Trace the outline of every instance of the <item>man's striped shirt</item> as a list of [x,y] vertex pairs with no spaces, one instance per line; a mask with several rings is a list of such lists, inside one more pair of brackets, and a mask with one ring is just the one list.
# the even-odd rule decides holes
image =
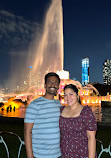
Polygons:
[[32,131],[32,142],[33,154],[35,158],[56,158],[60,156],[61,156],[60,145],[60,134],[59,125],[60,107],[61,105],[59,101],[57,100],[52,100],[46,99],[43,97],[41,97],[31,102],[29,106],[28,106],[26,110],[24,122],[27,123],[34,123],[34,125]]

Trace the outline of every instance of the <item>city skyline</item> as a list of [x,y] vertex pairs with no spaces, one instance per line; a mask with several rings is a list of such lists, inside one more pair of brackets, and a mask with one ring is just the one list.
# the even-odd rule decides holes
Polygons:
[[111,60],[106,60],[103,65],[103,83],[107,85],[111,85]]
[[[81,0],[77,2],[69,0],[70,1],[64,0],[62,1],[63,9],[63,24],[64,46],[64,70],[69,71],[70,75],[70,78],[75,78],[82,83],[82,66],[81,62],[84,57],[89,56],[89,82],[96,82],[103,83],[103,64],[106,59],[110,59],[111,43],[111,36],[110,38],[111,30],[111,12],[110,7],[111,3],[109,0],[103,1],[95,1],[97,0],[91,1],[83,1]],[[49,0],[44,0],[40,1],[38,0],[30,2],[25,3],[27,2],[24,0],[15,2],[11,0],[10,4],[8,0],[1,0],[0,5],[0,16],[1,20],[0,25],[0,67],[1,67],[0,74],[0,80],[3,85],[6,80],[10,79],[10,73],[12,69],[16,63],[20,63],[22,68],[26,68],[22,60],[24,59],[34,37],[34,33],[37,31],[40,32],[43,25],[43,20],[47,9],[51,1]],[[18,71],[15,71],[14,73],[15,77]],[[13,60],[14,64],[10,64]],[[8,21],[11,21],[9,26]]]

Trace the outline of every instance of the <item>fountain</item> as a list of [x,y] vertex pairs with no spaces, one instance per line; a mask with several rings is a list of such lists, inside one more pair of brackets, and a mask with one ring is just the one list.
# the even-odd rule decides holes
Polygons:
[[[44,88],[44,77],[46,73],[51,72],[51,71],[56,72],[59,70],[63,70],[63,24],[62,5],[62,1],[60,0],[52,0],[48,10],[47,10],[43,25],[43,28],[41,35],[37,36],[31,44],[31,46],[28,52],[27,58],[26,65],[31,65],[28,73],[29,73],[29,75],[27,79],[23,78],[25,79],[28,86],[27,89],[32,89],[32,87],[38,88],[39,90]],[[22,78],[22,73],[24,77],[25,72],[24,67],[24,66],[22,66],[23,68],[19,72],[17,68],[16,72],[12,74],[16,77],[14,77],[11,76],[13,79],[10,79],[10,85],[14,85],[15,81],[17,84],[18,79],[21,80]],[[26,91],[22,97],[24,97],[25,93],[30,96],[29,91]],[[12,68],[15,69],[14,64],[12,61]],[[19,96],[19,94],[15,94],[17,99],[17,96]],[[7,108],[8,107],[8,103],[4,103],[7,104],[6,107]],[[18,107],[22,106],[20,105],[22,104],[18,105],[16,106]],[[4,98],[7,95],[3,95]],[[38,32],[35,34],[38,35]],[[18,76],[20,77],[17,78],[17,75]],[[41,93],[45,93],[43,92],[41,91]],[[21,63],[20,63],[21,65],[23,64]],[[12,98],[14,96],[13,94]]]
[[[30,38],[32,40],[29,45],[26,45],[23,40],[24,48],[22,44],[18,47],[15,47],[7,48],[8,50],[7,54],[8,53],[10,57],[10,63],[8,71],[7,76],[4,80],[1,86],[2,90],[4,89],[5,93],[12,93],[13,89],[17,89],[17,87],[21,88],[25,92],[29,87],[34,86],[39,89],[39,88],[43,88],[44,82],[44,76],[47,72],[52,71],[56,72],[59,70],[63,70],[63,24],[62,5],[62,1],[60,0],[50,0],[50,5],[44,17],[43,23],[41,24],[37,24],[39,23],[35,22],[35,25],[30,28],[30,30],[28,26],[26,32],[34,29],[34,33],[29,35],[34,39],[27,37],[26,40],[28,44]],[[35,32],[35,26],[37,25],[36,30]],[[18,39],[20,37],[16,37],[18,41]],[[17,42],[14,38],[14,42]],[[20,19],[18,18],[18,23]]]
[[63,70],[63,21],[62,8],[62,4],[61,0],[52,0],[51,4],[47,12],[45,17],[43,31],[40,38],[39,36],[39,43],[37,38],[35,41],[33,45],[34,46],[32,50],[31,48],[29,52],[28,64],[32,59],[32,70],[31,75],[34,76],[35,80],[33,80],[31,86],[33,86],[34,82],[36,85],[34,86],[38,87],[37,82],[38,79],[40,87],[38,88],[43,88],[44,82],[44,77],[46,73],[51,72],[51,71],[56,72],[59,70]]

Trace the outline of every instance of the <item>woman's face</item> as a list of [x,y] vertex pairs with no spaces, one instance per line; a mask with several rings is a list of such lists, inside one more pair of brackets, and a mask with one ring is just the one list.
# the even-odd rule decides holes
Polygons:
[[66,88],[64,92],[64,99],[68,106],[71,106],[78,102],[78,95],[70,88]]

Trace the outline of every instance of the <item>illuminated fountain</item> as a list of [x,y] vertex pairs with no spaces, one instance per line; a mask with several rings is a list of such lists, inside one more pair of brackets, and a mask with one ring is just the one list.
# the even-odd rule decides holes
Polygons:
[[37,79],[36,76],[39,75],[41,82],[39,83],[40,87],[40,88],[44,86],[44,78],[45,74],[52,71],[52,72],[56,72],[59,70],[63,70],[63,21],[62,8],[62,4],[61,0],[52,0],[51,4],[46,14],[44,22],[43,32],[39,40],[35,40],[33,50],[31,47],[31,50],[29,52],[29,57],[27,63],[28,61],[28,64],[32,57],[32,75],[35,76],[35,80],[34,82],[35,84]]
[[[27,47],[26,49],[20,46],[19,49],[13,48],[10,49],[8,53],[10,54],[11,61],[10,62],[10,68],[8,73],[10,76],[9,75],[6,79],[5,77],[4,83],[0,86],[5,89],[7,88],[11,94],[14,88],[15,90],[17,86],[22,87],[22,89],[28,88],[26,87],[34,86],[37,88],[43,88],[44,84],[44,76],[47,72],[52,71],[56,72],[59,70],[63,70],[63,21],[62,4],[61,0],[50,0],[51,2],[49,7],[46,13],[42,24],[37,24],[36,22],[34,26],[38,25],[37,26],[37,30],[30,36],[34,38],[33,39]],[[33,67],[29,70],[29,66]],[[32,70],[31,74],[29,71]],[[34,27],[30,28],[33,29],[33,28]],[[28,39],[29,38],[25,39],[28,40]],[[29,84],[30,81],[30,85]]]
[[[51,71],[56,72],[59,70],[63,70],[63,21],[62,8],[62,4],[61,0],[52,0],[52,1],[48,10],[46,14],[43,26],[43,30],[41,34],[42,35],[37,36],[33,43],[31,48],[29,50],[27,57],[26,56],[27,60],[26,65],[30,65],[31,64],[29,76],[27,83],[29,87],[28,86],[29,90],[25,93],[23,94],[19,94],[7,95],[7,97],[12,97],[12,105],[13,103],[13,98],[15,95],[17,100],[18,98],[23,100],[26,96],[30,96],[30,97],[36,95],[36,93],[37,91],[37,95],[42,95],[45,93],[43,89],[44,85],[44,78],[45,74]],[[36,87],[36,91],[31,96],[30,94],[30,88],[32,91],[32,87]],[[13,80],[13,82],[11,78],[10,81],[10,85],[12,85],[14,84],[14,80],[17,80],[17,77],[12,76]],[[7,98],[7,102],[3,104],[5,104],[4,109],[5,109],[11,104]],[[18,73],[14,73],[14,70],[12,74],[16,74],[19,76],[21,76],[19,78],[21,78],[22,75],[21,74],[23,74],[22,69],[20,71],[22,73],[20,74],[19,75],[19,71],[15,71],[18,72]],[[15,106],[16,108],[20,107],[20,104],[19,104]],[[3,98],[2,99],[6,97],[5,93],[1,98]],[[30,98],[29,101],[30,103],[30,101],[35,98]],[[12,68],[14,68],[14,65],[12,65]],[[39,87],[38,84],[38,79],[39,81]],[[39,96],[34,97],[36,98]],[[39,75],[39,80],[38,78]]]

